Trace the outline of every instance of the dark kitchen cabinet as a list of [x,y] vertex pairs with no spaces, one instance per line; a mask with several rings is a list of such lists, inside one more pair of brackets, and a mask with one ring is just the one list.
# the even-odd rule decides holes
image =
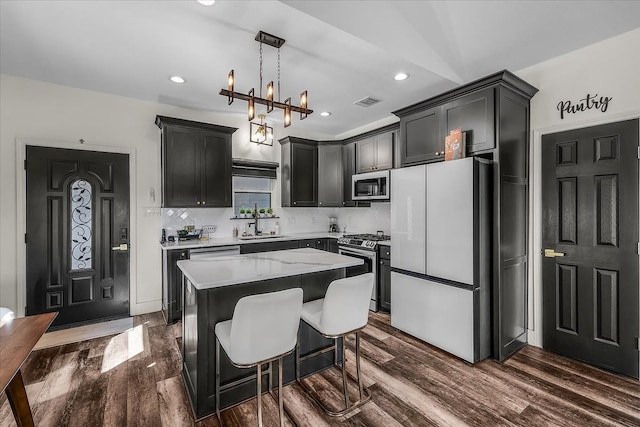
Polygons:
[[179,260],[185,260],[189,259],[189,250],[185,249],[179,250],[171,250],[163,251],[163,257],[162,300],[162,311],[168,325],[182,319],[183,296],[182,291],[182,274],[176,264]]
[[318,207],[337,207],[342,206],[343,196],[343,179],[342,156],[342,145],[334,144],[319,144],[318,149]]
[[326,251],[328,250],[328,243],[326,238],[320,238],[318,239],[311,239],[299,240],[298,243],[298,247],[301,248],[310,247],[308,248],[313,248]]
[[468,156],[488,150],[492,150],[495,146],[494,101],[494,88],[487,88],[489,89],[480,90],[447,103],[442,106],[443,134],[442,140],[454,129],[460,128],[465,135],[466,147],[466,152]]
[[451,130],[459,127],[466,133],[467,155],[479,155],[493,163],[493,179],[491,184],[492,236],[492,293],[493,358],[504,360],[527,344],[527,300],[528,290],[527,267],[529,240],[528,228],[529,196],[529,163],[530,100],[538,90],[508,71],[504,70],[394,112],[400,119],[400,153],[402,167],[442,160],[444,155],[437,154],[444,150],[444,137]]
[[339,252],[337,240],[336,238],[328,238],[327,241],[327,251],[334,253],[338,253]]
[[317,142],[315,141],[292,137],[287,137],[280,140],[281,148],[281,170],[282,192],[281,197],[282,203],[282,207],[313,207],[318,206],[318,151]]
[[231,171],[232,165],[232,150],[231,145],[232,135],[237,129],[233,128],[160,116],[156,116],[156,125],[162,130],[161,145],[162,183],[162,207],[232,207]]
[[402,167],[416,164],[420,164],[436,160],[444,159],[444,137],[441,128],[441,107],[437,106],[429,109],[419,111],[405,116],[401,116],[400,123],[400,162]]
[[374,135],[356,142],[356,169],[357,173],[363,173],[378,170],[384,170],[393,168],[393,150],[394,132],[386,132],[380,134]]
[[391,247],[387,245],[378,245],[379,255],[379,271],[378,278],[379,300],[379,311],[390,312],[391,308],[390,301],[391,303],[391,265],[390,263]]
[[355,207],[357,202],[352,200],[352,177],[355,173],[356,141],[343,145],[342,150],[343,185],[343,200],[342,205],[345,207]]

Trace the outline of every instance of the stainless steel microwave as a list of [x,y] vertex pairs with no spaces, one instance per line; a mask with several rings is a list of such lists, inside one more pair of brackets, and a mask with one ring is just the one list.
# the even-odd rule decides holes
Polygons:
[[352,200],[356,201],[361,200],[390,200],[390,170],[384,170],[352,175]]

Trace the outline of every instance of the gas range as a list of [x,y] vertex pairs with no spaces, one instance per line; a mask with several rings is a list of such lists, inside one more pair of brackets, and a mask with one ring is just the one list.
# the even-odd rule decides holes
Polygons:
[[354,234],[352,235],[344,235],[343,237],[339,238],[337,242],[340,247],[346,247],[359,248],[374,251],[377,249],[378,242],[390,240],[390,236],[382,234]]

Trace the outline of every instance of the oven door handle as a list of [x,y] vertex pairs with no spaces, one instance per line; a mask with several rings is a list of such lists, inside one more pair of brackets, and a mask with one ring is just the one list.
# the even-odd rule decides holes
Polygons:
[[339,254],[348,255],[346,256],[351,255],[359,257],[363,257],[363,256],[370,259],[374,259],[375,257],[375,253],[373,252],[365,251],[361,251],[354,249],[339,248]]

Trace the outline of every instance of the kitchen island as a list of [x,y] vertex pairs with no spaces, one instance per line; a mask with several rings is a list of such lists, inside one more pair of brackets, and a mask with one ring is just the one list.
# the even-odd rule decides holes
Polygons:
[[[203,261],[187,260],[177,262],[182,275],[184,301],[182,330],[183,378],[197,419],[215,413],[215,363],[216,351],[214,331],[215,324],[231,318],[237,301],[244,296],[298,287],[303,289],[305,302],[323,297],[330,282],[345,276],[345,268],[362,264],[363,260],[310,248],[295,249],[251,254],[224,256]],[[332,340],[325,339],[302,321],[299,345],[303,355],[332,345]],[[227,407],[255,396],[255,382],[249,381],[226,391],[221,397],[221,407]],[[255,374],[255,369],[240,369],[233,367],[223,351],[220,361],[221,383],[226,384]],[[331,351],[305,361],[301,368],[301,377],[331,366],[335,357]],[[295,381],[295,357],[291,353],[283,360],[283,380],[285,384]],[[267,379],[266,374],[262,381],[266,389]]]

